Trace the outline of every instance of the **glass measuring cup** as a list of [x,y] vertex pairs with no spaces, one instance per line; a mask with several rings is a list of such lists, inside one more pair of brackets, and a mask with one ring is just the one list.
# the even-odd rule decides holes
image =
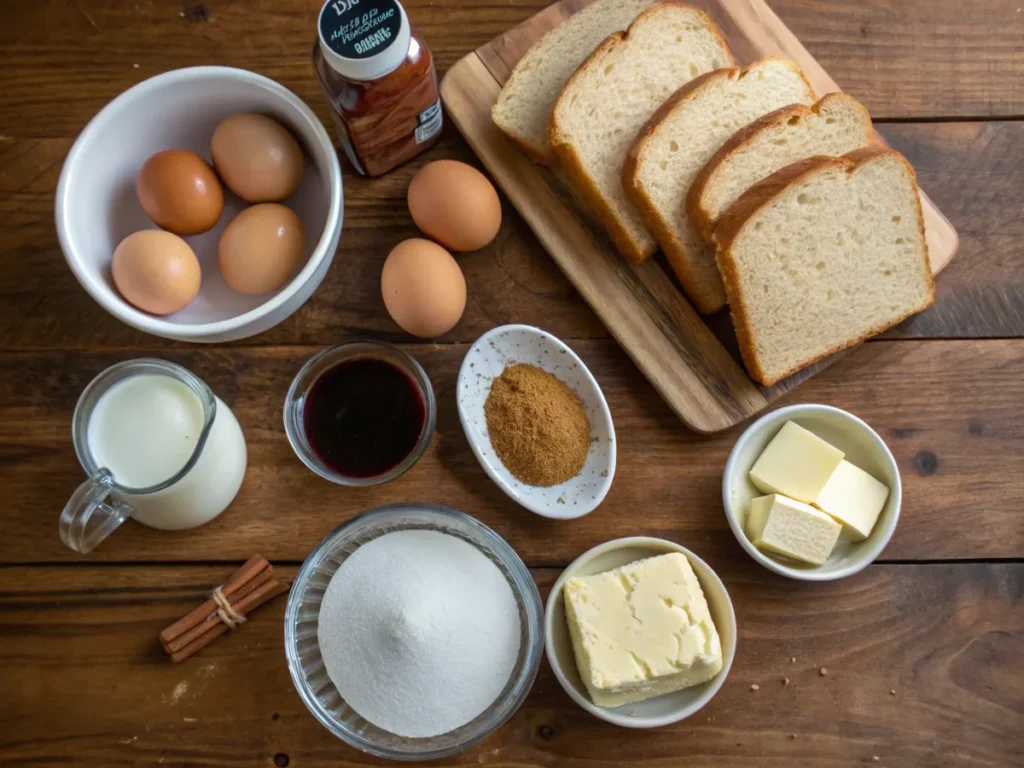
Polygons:
[[[241,484],[247,461],[245,441],[235,416],[202,380],[181,366],[160,359],[137,359],[117,364],[100,373],[83,391],[74,411],[72,433],[76,454],[88,478],[73,494],[61,513],[59,527],[61,539],[70,549],[87,554],[131,516],[149,527],[167,530],[179,530],[198,526],[216,517],[231,503]],[[145,487],[134,487],[117,482],[117,467],[101,466],[90,443],[90,424],[103,397],[121,383],[140,376],[165,376],[185,386],[201,406],[202,424],[189,457],[178,470],[159,482]],[[143,430],[144,439],[158,445],[166,436]]]

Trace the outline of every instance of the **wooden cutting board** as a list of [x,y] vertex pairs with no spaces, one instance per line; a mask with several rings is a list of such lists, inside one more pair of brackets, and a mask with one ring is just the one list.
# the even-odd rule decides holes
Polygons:
[[[457,62],[445,75],[441,88],[443,101],[453,122],[544,246],[613,335],[682,420],[695,431],[712,432],[728,428],[763,410],[773,401],[838,358],[830,357],[767,389],[753,382],[742,367],[727,311],[705,319],[691,307],[660,255],[640,265],[629,265],[574,198],[557,170],[535,164],[494,126],[489,112],[510,72],[528,48],[554,26],[593,0],[561,0]],[[785,56],[800,64],[819,96],[840,89],[763,0],[698,0],[693,3],[714,17],[738,61],[744,64],[767,55]],[[959,239],[951,224],[922,192],[926,232],[933,272],[938,273],[955,255]]]

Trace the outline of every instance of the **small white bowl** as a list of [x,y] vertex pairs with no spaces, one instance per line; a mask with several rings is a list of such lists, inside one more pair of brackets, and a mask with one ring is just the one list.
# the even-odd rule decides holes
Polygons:
[[[723,685],[734,660],[737,638],[736,620],[731,600],[723,583],[717,575],[704,561],[689,550],[671,541],[649,537],[628,537],[607,542],[587,551],[568,566],[555,583],[549,595],[545,612],[545,641],[547,658],[561,686],[578,705],[596,717],[619,726],[634,728],[654,728],[677,722],[694,714],[707,704]],[[701,585],[722,644],[723,668],[713,679],[703,684],[632,704],[610,709],[599,707],[593,704],[578,673],[565,613],[562,589],[568,578],[601,573],[632,562],[670,552],[679,552],[687,557]]]
[[[722,490],[724,506],[729,525],[741,546],[759,563],[774,572],[795,579],[809,581],[830,581],[855,574],[875,560],[888,543],[896,527],[901,507],[902,491],[898,465],[882,438],[864,421],[846,411],[826,405],[803,404],[785,407],[765,415],[752,424],[736,442],[725,467]],[[847,460],[887,485],[891,491],[870,536],[862,542],[840,540],[826,562],[819,566],[804,564],[786,558],[767,555],[754,546],[745,533],[744,526],[751,499],[763,494],[749,481],[749,471],[764,449],[786,422],[792,420],[845,453]]]
[[[340,166],[331,139],[311,109],[289,90],[267,78],[245,70],[223,67],[193,67],[164,73],[131,87],[104,107],[81,132],[64,163],[56,195],[56,228],[66,260],[82,286],[107,311],[130,326],[163,337],[185,341],[221,342],[253,336],[279,323],[301,306],[319,285],[333,259],[342,228],[342,187]],[[191,150],[209,161],[210,140],[219,121],[232,114],[252,111],[272,116],[290,129],[304,149],[307,164],[301,185],[285,203],[303,220],[306,243],[303,265],[291,281],[276,292],[258,296],[242,295],[226,286],[217,265],[217,244],[224,227],[246,204],[225,188],[225,207],[218,225],[212,231],[186,239],[200,260],[203,284],[196,299],[180,312],[161,317],[138,310],[123,299],[114,286],[109,268],[114,249],[125,236],[139,230],[157,228],[142,210],[135,193],[135,178],[144,161],[158,151],[175,148]]]
[[[469,350],[460,368],[457,385],[457,402],[461,423],[474,454],[488,475],[509,497],[536,514],[553,519],[574,519],[591,512],[602,502],[611,486],[616,466],[616,446],[614,429],[609,408],[598,384],[586,366],[568,346],[547,332],[529,325],[507,325],[498,327],[480,337]],[[559,378],[578,395],[589,418],[592,441],[585,466],[577,476],[561,484],[545,488],[527,485],[514,477],[497,456],[488,437],[484,407],[493,379],[500,375],[506,366],[513,363],[532,364]]]

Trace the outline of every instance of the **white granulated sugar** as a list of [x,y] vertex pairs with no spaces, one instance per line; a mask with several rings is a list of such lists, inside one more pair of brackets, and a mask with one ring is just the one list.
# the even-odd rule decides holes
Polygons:
[[366,720],[387,731],[406,737],[428,737],[446,733],[474,719],[492,704],[507,684],[519,653],[521,629],[518,608],[510,585],[498,567],[474,545],[454,536],[430,530],[404,530],[387,534],[361,546],[345,560],[332,578],[320,607],[318,639],[327,672],[345,701]]

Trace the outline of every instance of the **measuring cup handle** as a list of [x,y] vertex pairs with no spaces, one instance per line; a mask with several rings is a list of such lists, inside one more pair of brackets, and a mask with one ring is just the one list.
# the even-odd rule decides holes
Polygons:
[[59,523],[60,537],[64,544],[78,553],[87,554],[133,514],[134,510],[130,505],[111,496],[113,477],[107,470],[101,469],[77,488],[62,511]]

